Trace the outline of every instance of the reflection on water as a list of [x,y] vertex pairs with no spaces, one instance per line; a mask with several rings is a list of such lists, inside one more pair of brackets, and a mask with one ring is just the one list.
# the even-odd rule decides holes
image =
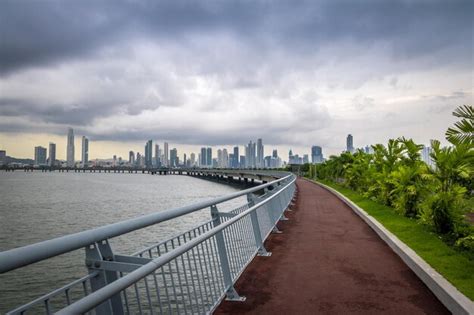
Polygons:
[[[185,176],[153,176],[145,174],[83,173],[33,173],[16,172],[12,173],[0,173],[0,251],[9,249],[68,234],[120,221],[142,215],[190,204],[234,192],[236,188],[216,183]],[[26,302],[80,277],[86,274],[83,250],[78,250],[0,276],[0,313]],[[194,226],[209,219],[209,210],[206,209],[189,215],[140,230],[111,240],[112,247],[115,253],[129,254]],[[222,205],[225,211],[245,202],[243,198]]]

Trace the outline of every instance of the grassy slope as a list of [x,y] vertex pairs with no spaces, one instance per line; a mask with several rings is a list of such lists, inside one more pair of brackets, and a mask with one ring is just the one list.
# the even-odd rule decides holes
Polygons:
[[427,227],[419,223],[415,220],[407,218],[398,214],[391,208],[380,204],[364,197],[351,190],[336,184],[325,181],[320,182],[337,190],[355,203],[376,219],[406,244],[464,294],[472,300],[474,300],[474,261],[469,259],[466,255],[450,247],[446,244],[433,232]]

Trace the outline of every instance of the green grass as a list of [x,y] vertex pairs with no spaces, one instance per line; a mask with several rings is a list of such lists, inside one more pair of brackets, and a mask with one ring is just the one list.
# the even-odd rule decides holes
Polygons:
[[474,300],[474,260],[471,260],[466,254],[454,249],[442,241],[440,237],[433,232],[426,226],[419,223],[415,220],[399,215],[391,208],[366,198],[349,189],[328,181],[320,181],[320,182],[337,190],[363,209],[383,225],[391,232],[412,249],[429,264],[457,288],[461,292],[472,300]]

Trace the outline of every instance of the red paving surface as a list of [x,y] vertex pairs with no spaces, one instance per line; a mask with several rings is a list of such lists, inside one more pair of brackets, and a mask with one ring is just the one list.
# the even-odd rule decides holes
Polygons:
[[395,314],[450,314],[431,292],[388,246],[348,207],[336,197],[324,189],[307,181],[298,179],[297,184],[299,190],[297,200],[292,212],[286,212],[290,220],[278,223],[283,234],[272,234],[266,242],[266,248],[273,253],[271,257],[256,257],[243,274],[235,286],[239,294],[247,297],[246,302],[222,302],[214,314]]

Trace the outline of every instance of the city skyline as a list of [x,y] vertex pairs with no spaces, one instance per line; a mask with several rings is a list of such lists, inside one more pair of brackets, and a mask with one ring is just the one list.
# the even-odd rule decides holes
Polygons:
[[[203,146],[219,147],[245,143],[256,136],[265,139],[266,144],[283,151],[288,148],[301,152],[315,144],[324,147],[327,155],[336,154],[345,149],[344,142],[334,141],[351,133],[357,136],[356,146],[388,141],[401,135],[427,145],[430,139],[444,140],[444,132],[455,120],[450,114],[458,105],[474,103],[473,86],[472,1],[427,2],[351,3],[324,1],[268,4],[258,1],[250,5],[238,2],[195,2],[183,6],[167,0],[154,4],[145,0],[141,6],[119,1],[105,1],[92,7],[84,3],[30,2],[6,2],[2,4],[0,26],[4,35],[0,61],[0,146],[15,156],[31,156],[31,148],[38,145],[46,146],[51,141],[58,144],[58,159],[64,156],[62,134],[69,125],[79,135],[87,135],[95,144],[93,157],[106,158],[112,151],[126,157],[129,150],[137,150],[148,138],[172,143],[188,154]],[[71,23],[74,19],[85,20],[101,16],[100,23],[86,25]],[[18,26],[26,20],[35,30],[34,34]],[[80,142],[75,141],[75,159],[79,160]]]

